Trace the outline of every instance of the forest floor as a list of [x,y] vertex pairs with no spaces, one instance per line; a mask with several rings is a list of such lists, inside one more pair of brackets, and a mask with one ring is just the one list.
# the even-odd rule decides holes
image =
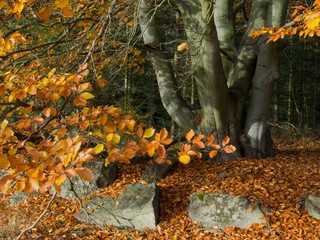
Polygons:
[[[320,233],[320,221],[312,218],[304,211],[302,204],[309,191],[320,195],[320,140],[307,138],[296,140],[276,140],[277,152],[276,157],[261,160],[243,158],[222,163],[203,160],[192,160],[189,165],[179,164],[178,168],[171,174],[157,183],[162,192],[160,222],[156,230],[146,229],[142,231],[124,229],[120,229],[110,226],[103,229],[77,221],[73,216],[80,211],[78,201],[72,201],[56,197],[45,214],[34,228],[24,234],[21,239],[172,239],[176,240],[181,239],[297,239],[319,239]],[[195,192],[209,192],[217,190],[223,190],[235,195],[243,195],[252,200],[257,200],[266,207],[272,210],[265,216],[269,226],[255,224],[246,229],[230,228],[224,229],[217,237],[212,233],[212,229],[201,227],[189,219],[186,210],[189,203],[188,197]],[[35,195],[16,206],[8,206],[8,198],[12,193],[0,194],[0,239],[15,239],[21,231],[32,224],[45,209],[52,196],[48,194]],[[122,193],[126,185],[138,181],[146,165],[128,165],[122,167],[118,179],[113,184],[97,193],[110,195],[115,197]]]

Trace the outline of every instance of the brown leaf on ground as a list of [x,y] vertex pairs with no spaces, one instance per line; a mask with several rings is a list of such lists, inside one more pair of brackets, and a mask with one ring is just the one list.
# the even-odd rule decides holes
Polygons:
[[[277,141],[278,153],[276,157],[261,160],[243,158],[223,163],[193,159],[188,165],[180,164],[175,172],[158,182],[158,186],[162,190],[160,222],[156,230],[145,230],[141,231],[124,229],[120,229],[110,226],[103,229],[77,221],[73,216],[80,211],[78,202],[63,199],[57,197],[50,207],[50,211],[46,213],[36,227],[24,235],[24,239],[178,239],[307,239],[317,239],[320,234],[320,221],[311,218],[304,210],[300,203],[310,191],[320,195],[320,140],[304,139],[300,142],[296,141],[290,145],[281,141]],[[219,235],[215,236],[212,229],[204,229],[189,219],[186,210],[189,203],[188,197],[195,192],[205,193],[219,190],[223,190],[235,195],[245,195],[253,205],[257,201],[272,210],[265,215],[270,227],[266,227],[260,224],[254,224],[250,227],[245,229],[229,228],[222,230],[218,229]],[[46,206],[51,196],[45,193],[30,197],[24,202],[16,206],[8,206],[8,197],[13,194],[9,191],[6,195],[0,195],[0,239],[14,238],[25,228],[34,222]],[[123,165],[120,170],[120,178],[111,185],[95,194],[117,197],[123,192],[126,185],[138,181],[146,165]],[[225,177],[219,176],[223,173]]]

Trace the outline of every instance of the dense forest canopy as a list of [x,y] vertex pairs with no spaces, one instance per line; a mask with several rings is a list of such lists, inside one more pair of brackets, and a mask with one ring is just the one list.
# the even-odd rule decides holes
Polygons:
[[[0,7],[0,149],[0,168],[9,172],[0,181],[1,190],[7,190],[14,181],[17,190],[30,192],[36,190],[45,191],[54,184],[57,189],[69,177],[78,175],[85,180],[93,179],[92,173],[89,169],[82,167],[82,163],[96,158],[103,159],[106,163],[115,162],[130,163],[130,159],[140,154],[145,154],[155,158],[158,163],[170,162],[166,157],[166,148],[172,141],[167,130],[159,128],[167,126],[170,118],[187,134],[187,139],[198,149],[210,148],[210,156],[214,157],[222,148],[229,156],[219,155],[221,159],[231,156],[267,157],[274,153],[268,121],[269,108],[272,107],[272,117],[276,125],[281,120],[307,127],[319,128],[319,89],[317,85],[319,78],[317,66],[319,54],[305,55],[306,48],[316,53],[318,45],[320,14],[320,1],[246,0],[224,1],[192,0],[164,1],[144,0],[82,1],[60,0],[50,1],[22,0],[10,1],[0,0]],[[191,145],[186,144],[180,151],[180,161],[187,163],[194,154],[200,157],[200,153],[191,149]],[[294,73],[299,59],[305,60],[299,71],[303,76],[298,79]],[[282,74],[283,78],[277,86],[275,96],[271,103],[273,89]],[[282,66],[279,75],[279,60],[286,57],[287,64]],[[234,150],[230,142],[236,147],[236,152],[230,155]],[[286,55],[280,56],[286,46]],[[309,72],[310,64],[315,70]],[[287,106],[280,106],[282,100]],[[298,113],[299,121],[294,122]],[[298,99],[297,90],[301,95]]]

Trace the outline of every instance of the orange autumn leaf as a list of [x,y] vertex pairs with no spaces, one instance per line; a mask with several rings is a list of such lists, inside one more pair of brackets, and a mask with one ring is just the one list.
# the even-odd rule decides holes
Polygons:
[[235,152],[236,150],[236,148],[232,145],[228,145],[224,147],[223,150],[225,152],[229,154]]
[[224,147],[228,144],[229,144],[230,140],[231,139],[227,136],[223,139],[222,144],[223,148]]
[[80,167],[82,168],[76,168],[74,169],[79,177],[85,181],[90,181],[94,179],[94,175],[92,171],[93,170],[88,169],[90,168],[86,168]]
[[163,145],[159,145],[159,147],[157,149],[157,153],[160,158],[165,158],[166,154],[166,150],[164,146]]
[[185,139],[186,137],[187,141],[191,141],[191,140],[195,134],[195,133],[192,129],[186,134]]

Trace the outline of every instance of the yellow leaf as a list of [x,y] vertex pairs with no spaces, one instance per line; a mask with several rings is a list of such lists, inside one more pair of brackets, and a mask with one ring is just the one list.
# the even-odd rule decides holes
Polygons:
[[105,161],[105,164],[104,164],[106,168],[110,163],[109,160],[108,161],[108,157]]
[[0,1],[0,10],[5,6],[7,5],[6,1]]
[[179,156],[179,161],[184,164],[188,164],[190,161],[190,156],[186,155],[183,155]]
[[8,153],[10,156],[14,156],[17,152],[17,149],[15,148],[13,148],[9,150]]
[[56,68],[52,68],[54,69],[51,69],[47,75],[48,80],[49,79],[53,76],[56,71]]
[[79,84],[78,91],[80,93],[81,93],[88,89],[88,88],[91,89],[91,84],[89,82],[85,82],[87,83],[84,83],[80,85]]
[[55,179],[55,184],[59,186],[64,182],[67,178],[66,174],[62,174]]
[[56,7],[60,8],[64,8],[65,7],[69,4],[69,0],[57,0],[55,1]]
[[8,124],[9,123],[7,119],[5,119],[1,122],[0,129],[1,133],[4,131]]
[[37,83],[37,88],[41,90],[42,89],[46,87],[47,86],[49,82],[48,78],[44,78],[43,81],[41,81],[38,85]]
[[152,137],[155,131],[155,129],[151,127],[151,128],[146,129],[143,135],[143,138],[148,138]]
[[319,25],[320,21],[320,17],[316,17],[314,18],[307,23],[307,27],[310,29],[313,29]]
[[10,167],[10,163],[7,158],[7,155],[3,153],[0,153],[0,169],[8,169]]
[[71,160],[73,154],[70,152],[67,154],[68,155],[64,157],[64,161],[62,161],[64,166],[66,167],[69,163]]
[[14,13],[21,13],[22,12],[24,7],[24,3],[17,3],[14,5],[13,12]]
[[97,144],[94,149],[94,153],[97,154],[101,153],[104,149],[104,144]]
[[118,134],[113,134],[113,139],[111,140],[115,143],[119,143],[121,138],[120,139],[120,135]]
[[80,98],[82,98],[86,100],[91,99],[95,97],[94,95],[88,92],[85,92],[80,94]]

